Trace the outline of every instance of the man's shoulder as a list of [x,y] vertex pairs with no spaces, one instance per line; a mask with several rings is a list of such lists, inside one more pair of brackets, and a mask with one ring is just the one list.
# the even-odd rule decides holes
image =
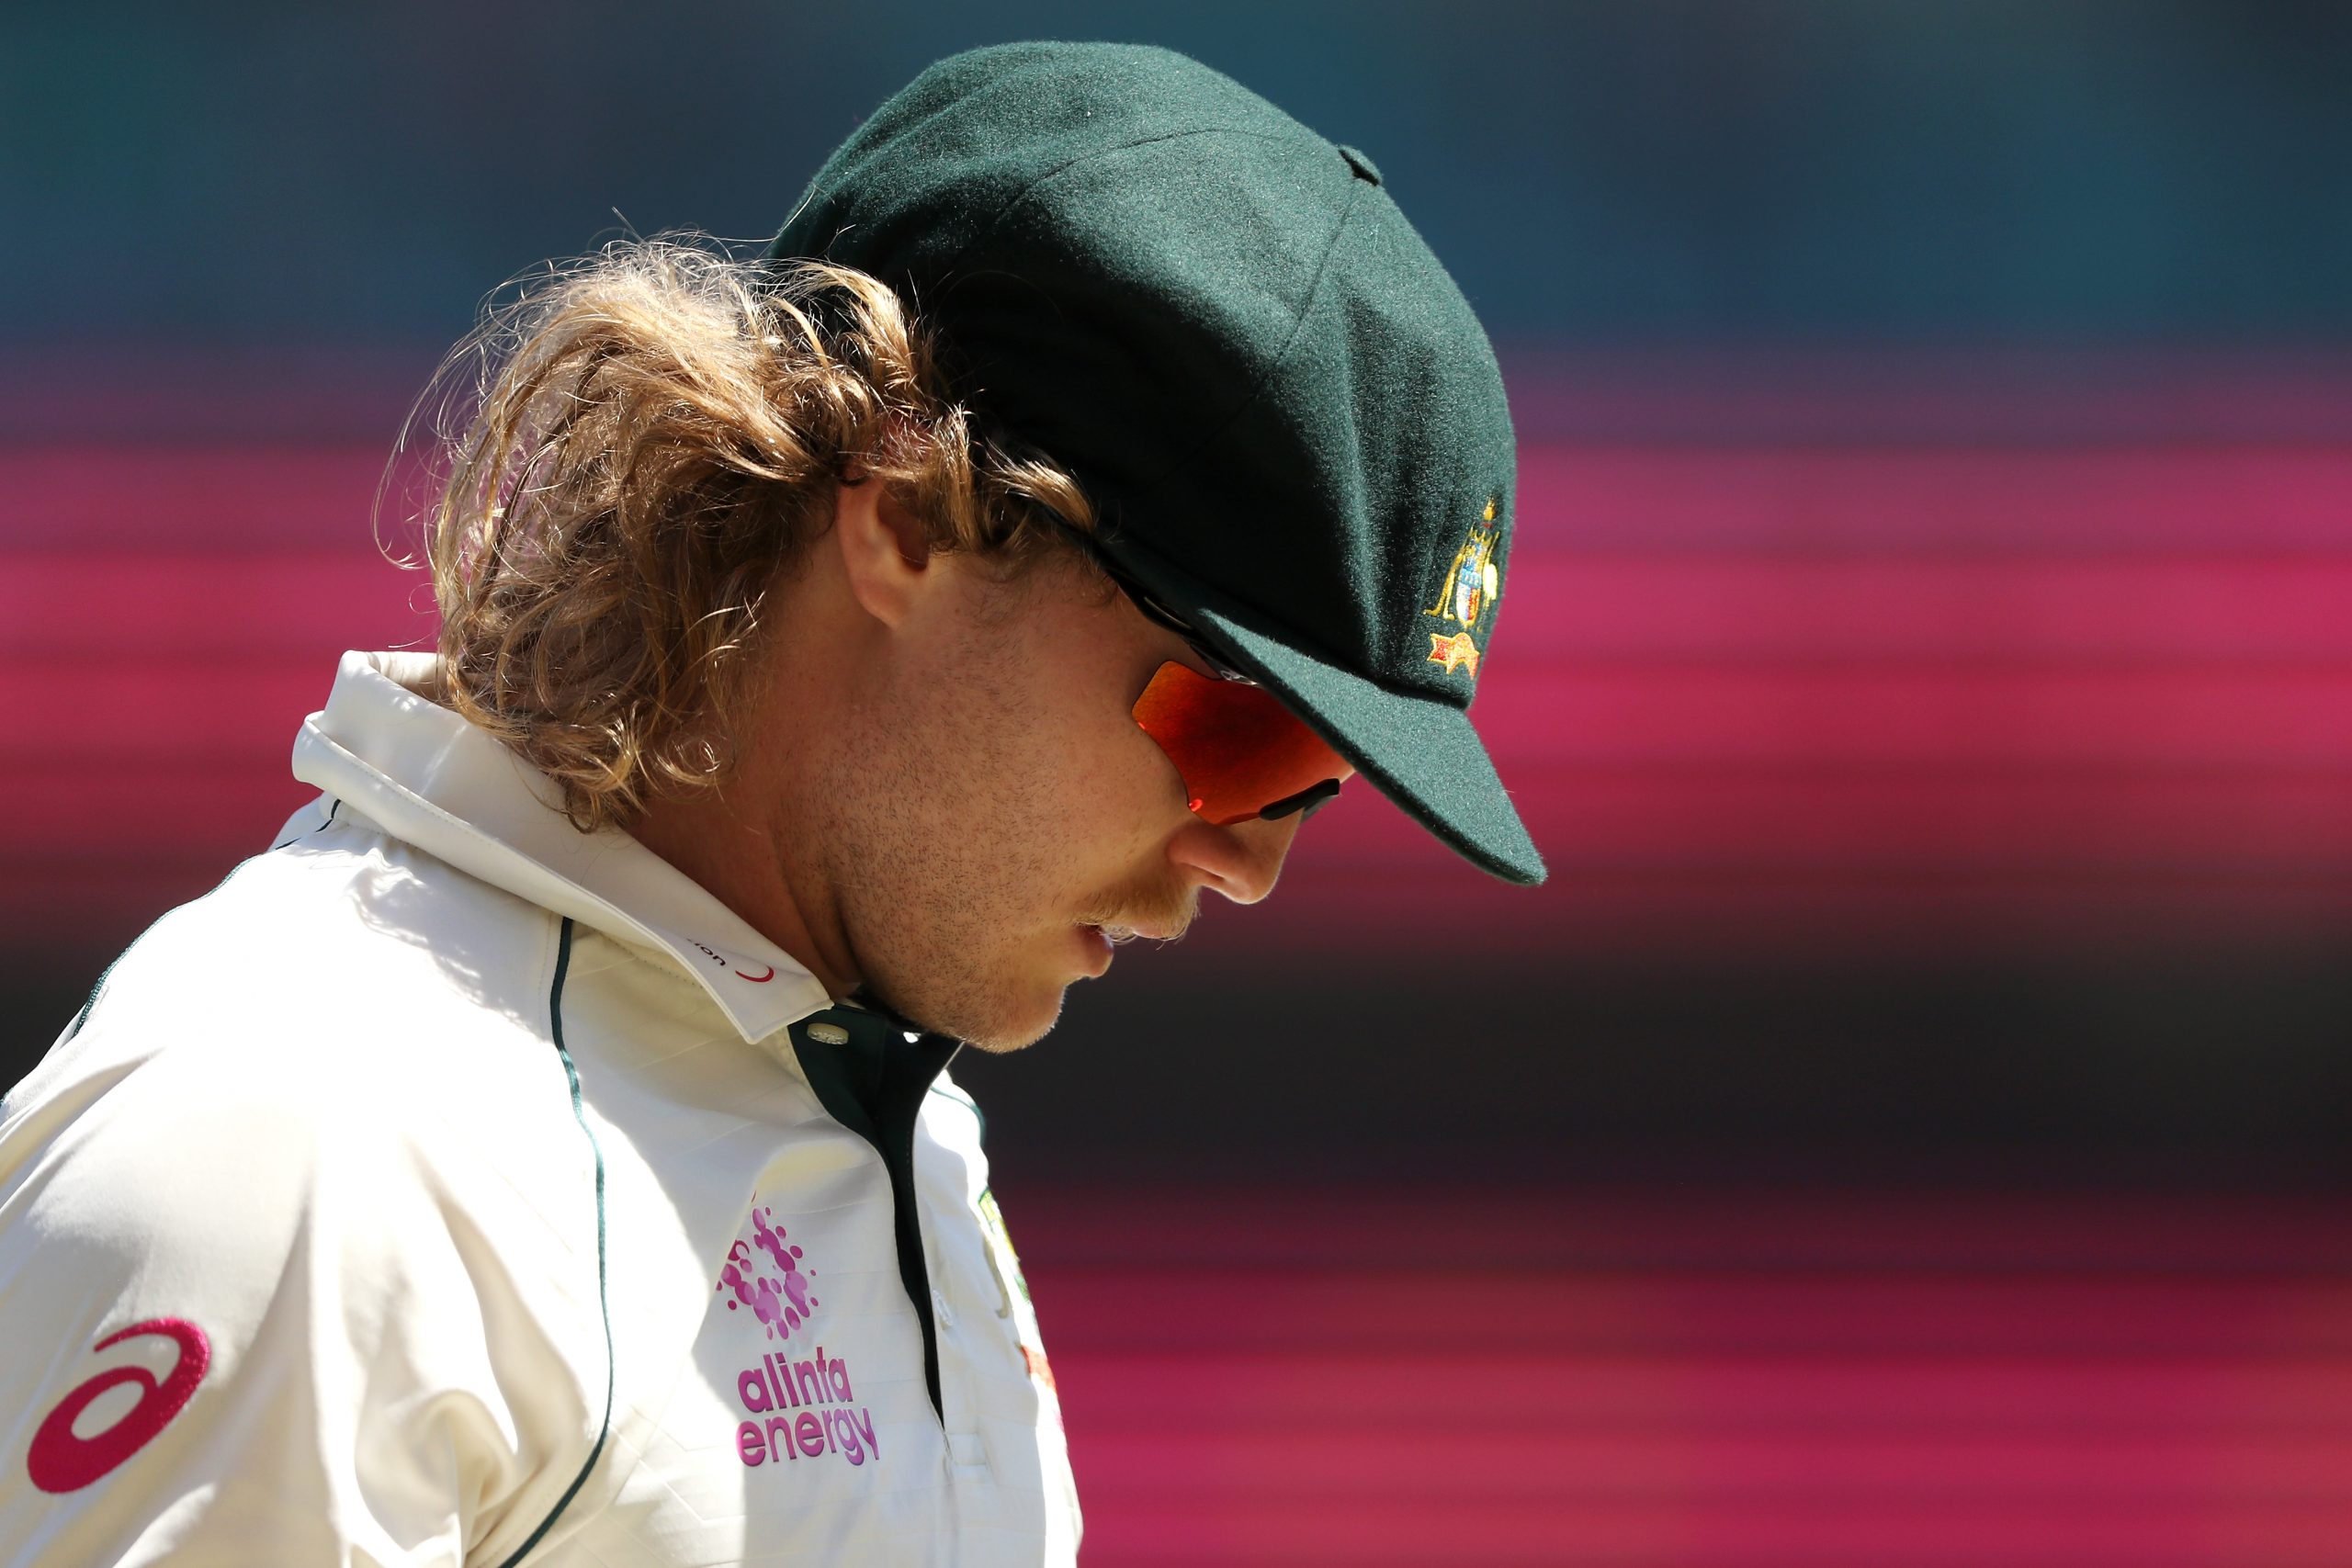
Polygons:
[[[8,1099],[0,1124],[0,1286],[17,1341],[40,1349],[0,1367],[0,1397],[39,1413],[141,1348],[193,1356],[187,1405],[109,1485],[116,1517],[155,1517],[175,1495],[266,1494],[258,1527],[232,1523],[253,1496],[211,1509],[217,1531],[326,1520],[341,1497],[360,1527],[386,1495],[437,1529],[446,1465],[464,1465],[461,1491],[544,1518],[596,1437],[597,1394],[573,1369],[605,1367],[594,1151],[581,1131],[545,1017],[559,920],[368,829],[345,827],[247,861],[209,895],[169,913],[119,959],[66,1041]],[[288,1482],[266,1458],[289,1441],[322,1460]]]
[[527,1094],[562,1077],[549,1043],[548,1000],[560,921],[553,915],[457,870],[345,814],[344,819],[242,863],[209,894],[165,914],[112,964],[64,1038],[6,1100],[11,1124],[43,1102],[75,1116],[132,1074],[173,1082],[190,1116],[268,1103],[277,1113],[330,1122],[358,1102],[379,1123],[457,1098]]
[[210,893],[166,914],[115,962],[93,998],[88,1018],[170,1017],[176,1039],[262,1048],[290,1034],[312,1052],[343,1036],[376,1040],[396,1033],[412,1052],[447,1043],[450,1028],[544,1033],[547,990],[560,922],[555,915],[477,879],[343,811],[339,819],[242,863]]
[[591,1155],[577,1125],[546,1016],[560,920],[360,825],[250,859],[208,896],[171,911],[119,958],[66,1037],[7,1098],[0,1126],[0,1195],[20,1187],[40,1225],[70,1212],[96,1256],[174,1258],[194,1245],[226,1273],[264,1280],[322,1212],[362,1247],[436,1249],[449,1228],[426,1211],[465,1214],[464,1228],[527,1247],[593,1245],[593,1226],[571,1195],[588,1177]]

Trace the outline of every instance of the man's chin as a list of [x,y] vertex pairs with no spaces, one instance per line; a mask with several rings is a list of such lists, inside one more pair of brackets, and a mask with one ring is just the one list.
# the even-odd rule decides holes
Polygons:
[[1023,1049],[1047,1035],[1059,1019],[1066,986],[1051,985],[1029,995],[967,996],[950,998],[910,998],[910,1006],[885,994],[879,999],[909,1021],[931,1032],[951,1036],[972,1047],[993,1054],[1005,1054]]
[[986,1010],[992,1016],[969,1021],[971,1028],[956,1033],[968,1044],[994,1055],[1022,1050],[1046,1036],[1059,1021],[1067,985],[1055,984],[1043,987],[1036,994],[1017,998],[1010,996],[999,999],[1000,1006]]

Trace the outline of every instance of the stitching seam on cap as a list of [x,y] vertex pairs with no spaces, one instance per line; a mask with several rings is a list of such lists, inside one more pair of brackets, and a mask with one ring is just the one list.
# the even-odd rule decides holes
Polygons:
[[1237,136],[1280,143],[1293,142],[1297,139],[1220,125],[1197,127],[1139,139],[1080,154],[1036,176],[1008,199],[987,228],[975,233],[959,251],[938,269],[936,287],[944,290],[970,250],[994,235],[1010,216],[1041,186],[1080,165],[1147,146],[1203,135]]
[[1319,299],[1322,283],[1328,275],[1329,262],[1364,190],[1372,187],[1350,177],[1350,198],[1340,214],[1316,265],[1316,270],[1305,300],[1281,349],[1273,355],[1250,392],[1216,428],[1204,434],[1194,447],[1171,463],[1166,470],[1135,491],[1136,500],[1151,494],[1167,482],[1202,451],[1207,450],[1262,399],[1267,389],[1286,363]]

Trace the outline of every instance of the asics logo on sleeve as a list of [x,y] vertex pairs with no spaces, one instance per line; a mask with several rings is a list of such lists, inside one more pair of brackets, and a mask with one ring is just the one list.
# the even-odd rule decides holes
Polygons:
[[[160,1380],[143,1365],[121,1365],[96,1374],[71,1391],[41,1421],[28,1450],[27,1468],[34,1485],[46,1493],[63,1494],[85,1487],[115,1470],[159,1434],[186,1405],[209,1366],[210,1348],[207,1335],[194,1324],[175,1317],[143,1320],[96,1342],[95,1354],[136,1336],[153,1335],[170,1338],[177,1348],[178,1358],[168,1374]],[[140,1390],[130,1406],[95,1432],[83,1433],[84,1415],[113,1390],[134,1385]]]

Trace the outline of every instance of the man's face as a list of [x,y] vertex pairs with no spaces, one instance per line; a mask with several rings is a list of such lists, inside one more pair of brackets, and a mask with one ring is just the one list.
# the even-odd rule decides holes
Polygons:
[[1204,887],[1249,903],[1271,891],[1300,818],[1213,826],[1190,812],[1177,770],[1130,716],[1138,694],[1167,660],[1206,668],[1180,636],[1154,624],[1080,560],[1056,558],[1009,579],[995,566],[952,555],[933,563],[950,576],[939,608],[893,639],[879,667],[863,671],[834,751],[821,765],[822,854],[842,931],[865,981],[888,1005],[922,1025],[1000,1052],[1031,1043],[1052,1027],[1069,983],[1104,972],[1116,940],[1179,935],[1193,918]]

